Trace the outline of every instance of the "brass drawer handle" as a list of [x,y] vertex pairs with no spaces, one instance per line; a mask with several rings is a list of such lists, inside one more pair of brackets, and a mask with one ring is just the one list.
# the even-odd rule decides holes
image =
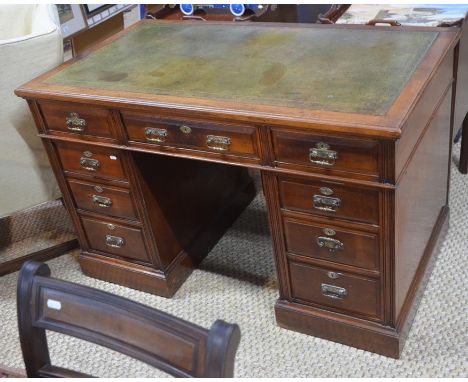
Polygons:
[[166,129],[156,128],[147,127],[146,129],[145,127],[145,136],[146,140],[153,142],[160,142],[158,143],[164,142],[168,134]]
[[80,160],[80,166],[85,169],[91,171],[96,171],[100,166],[100,161],[96,159],[81,157]]
[[192,128],[186,125],[181,125],[179,129],[181,129],[179,130],[185,134],[190,134],[192,132]]
[[336,197],[332,197],[319,195],[313,195],[313,200],[314,208],[324,211],[332,212],[336,212],[336,211],[341,205],[341,199]]
[[230,145],[231,145],[231,139],[228,137],[211,135],[207,135],[206,143],[209,148],[214,150],[221,151],[226,151],[228,150]]
[[331,167],[335,165],[335,162],[338,157],[337,152],[329,149],[331,147],[327,144],[322,142],[317,143],[315,148],[311,148],[309,152],[309,160],[313,163],[323,167]]
[[110,198],[102,196],[97,195],[93,195],[92,198],[92,200],[93,204],[97,206],[97,207],[108,208],[112,206],[112,201]]
[[86,126],[86,120],[82,118],[80,118],[79,114],[75,112],[71,112],[67,118],[66,116],[66,125],[68,130],[75,132],[83,132]]
[[324,296],[334,299],[343,299],[347,294],[347,290],[344,288],[332,285],[326,284],[321,284],[321,291]]
[[344,244],[339,240],[332,238],[328,237],[324,237],[320,236],[322,237],[317,237],[317,245],[321,248],[325,248],[329,250],[330,252],[334,252],[338,250],[342,250],[344,248]]
[[124,246],[125,245],[125,241],[124,238],[116,236],[108,235],[106,235],[106,240],[105,242],[107,246],[116,248],[120,248]]

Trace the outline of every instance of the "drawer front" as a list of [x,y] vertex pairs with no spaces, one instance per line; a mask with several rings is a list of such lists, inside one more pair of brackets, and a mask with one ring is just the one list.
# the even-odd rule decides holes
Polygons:
[[291,262],[289,266],[291,281],[291,291],[293,299],[333,308],[337,310],[355,313],[376,318],[380,318],[381,314],[380,293],[380,281],[315,267],[295,262]]
[[119,152],[116,150],[100,148],[94,146],[74,145],[60,143],[56,143],[59,156],[63,167],[65,171],[70,171],[99,177],[124,180],[125,176],[121,161]]
[[112,130],[112,118],[110,110],[102,108],[97,108],[92,106],[68,103],[41,102],[39,105],[45,120],[47,127],[49,131],[56,131],[83,135],[87,135],[108,138],[114,138]]
[[285,180],[280,180],[280,197],[282,207],[294,211],[305,212],[320,215],[346,219],[368,223],[378,224],[379,220],[379,192],[378,190],[333,184],[326,182],[305,182]]
[[81,209],[92,211],[112,216],[137,220],[137,215],[133,205],[131,195],[129,190],[76,180],[69,180],[68,182],[74,198],[76,206]]
[[121,225],[104,221],[100,221],[89,218],[82,217],[81,219],[87,236],[90,248],[96,250],[109,253],[127,258],[143,261],[149,263],[150,260],[146,251],[141,229]]
[[379,145],[377,141],[325,136],[313,134],[295,132],[273,129],[272,136],[274,151],[276,165],[280,167],[285,164],[293,164],[301,170],[308,171],[324,170],[333,172],[363,174],[367,176],[378,177],[379,173],[378,159],[379,157]]
[[368,269],[375,270],[379,270],[379,242],[377,234],[351,230],[317,223],[307,223],[285,218],[284,222],[287,251],[291,253],[309,257]]
[[195,121],[177,121],[162,119],[156,119],[149,116],[128,112],[124,112],[123,117],[127,132],[130,141],[148,143],[166,146],[181,147],[188,148],[226,155],[233,155],[259,158],[256,128],[249,126],[234,126],[222,124],[206,123]]

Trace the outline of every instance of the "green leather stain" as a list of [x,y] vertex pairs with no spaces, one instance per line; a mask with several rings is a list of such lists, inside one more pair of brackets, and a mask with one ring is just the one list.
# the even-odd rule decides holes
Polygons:
[[284,75],[286,71],[286,69],[284,65],[280,63],[274,63],[276,64],[272,64],[270,68],[269,68],[264,72],[260,81],[260,84],[268,86],[270,86],[278,82]]
[[74,87],[189,97],[269,105],[377,115],[384,115],[401,92],[437,36],[438,31],[417,31],[328,28],[303,28],[296,26],[289,28],[270,26],[215,24],[160,24],[156,22],[144,25],[52,76],[45,82]]
[[120,81],[128,77],[128,73],[123,73],[108,71],[99,71],[98,74],[98,78],[100,81],[113,82]]

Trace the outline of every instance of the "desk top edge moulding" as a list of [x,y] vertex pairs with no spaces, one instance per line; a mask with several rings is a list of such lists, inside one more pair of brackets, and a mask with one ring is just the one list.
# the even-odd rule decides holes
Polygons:
[[395,358],[399,357],[448,223],[449,174],[459,30],[448,28],[253,23],[181,22],[144,20],[97,45],[89,54],[76,58],[18,88],[15,93],[27,100],[82,247],[78,260],[85,275],[166,297],[173,295],[257,194],[249,169],[259,170],[268,214],[279,293],[274,311],[279,326]]
[[[23,97],[65,98],[79,102],[86,102],[85,94],[92,94],[95,101],[107,105],[117,104],[124,100],[128,104],[134,103],[140,107],[176,109],[180,106],[200,112],[229,115],[238,120],[259,122],[267,116],[280,124],[295,122],[304,127],[320,128],[321,124],[337,123],[354,129],[353,134],[398,138],[407,114],[432,74],[430,69],[457,40],[457,32],[449,28],[426,28],[410,27],[398,34],[386,27],[317,25],[310,24],[260,23],[252,24],[233,23],[228,25],[217,22],[184,22],[144,20],[99,44],[85,56],[77,58],[18,88],[16,94]],[[211,50],[203,46],[206,40],[210,42]],[[136,50],[134,41],[140,42]],[[334,68],[330,73],[330,63]]]

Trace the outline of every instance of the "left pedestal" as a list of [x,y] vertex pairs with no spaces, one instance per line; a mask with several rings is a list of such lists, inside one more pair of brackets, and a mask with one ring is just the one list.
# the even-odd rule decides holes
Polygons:
[[198,263],[203,259],[254,197],[255,191],[252,180],[244,168],[151,154],[137,153],[82,143],[45,140],[45,144],[55,166],[56,175],[59,180],[65,202],[74,222],[82,250],[79,261],[83,271],[86,275],[162,296],[169,297],[173,295]]

